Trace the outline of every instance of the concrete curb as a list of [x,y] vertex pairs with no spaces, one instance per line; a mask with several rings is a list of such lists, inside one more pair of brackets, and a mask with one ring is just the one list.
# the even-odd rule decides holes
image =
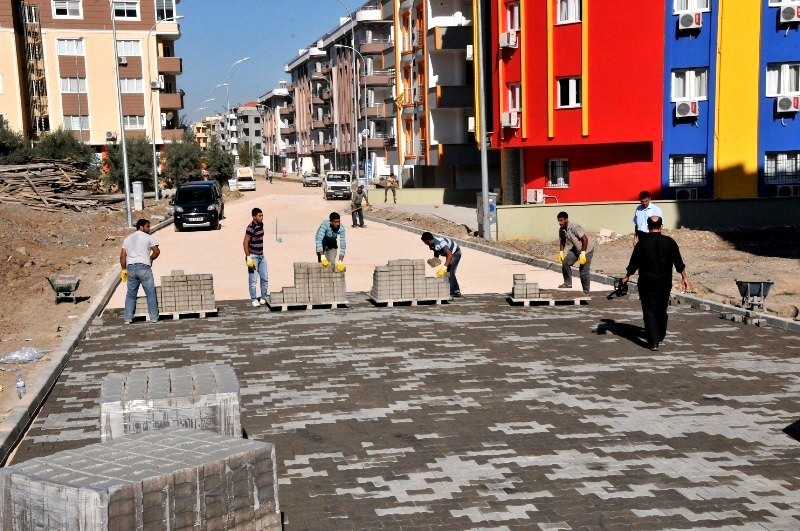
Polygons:
[[[49,394],[77,346],[84,337],[93,320],[102,312],[115,291],[120,281],[118,272],[115,268],[108,272],[101,285],[98,296],[73,326],[58,348],[50,353],[50,359],[30,381],[26,381],[26,393],[0,424],[0,466],[5,466],[9,457],[26,432],[28,427]],[[168,218],[150,229],[154,232],[172,224],[172,218]]]

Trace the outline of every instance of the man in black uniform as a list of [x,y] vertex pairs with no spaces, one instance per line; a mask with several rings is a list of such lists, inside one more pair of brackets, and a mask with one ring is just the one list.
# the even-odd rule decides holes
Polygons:
[[681,276],[681,289],[685,291],[688,287],[688,278],[678,245],[673,239],[662,234],[662,219],[658,216],[651,216],[647,221],[650,237],[639,239],[634,249],[621,283],[626,284],[632,274],[639,270],[638,290],[640,297],[646,334],[650,349],[656,351],[666,335],[668,318],[667,311],[672,284],[672,266]]

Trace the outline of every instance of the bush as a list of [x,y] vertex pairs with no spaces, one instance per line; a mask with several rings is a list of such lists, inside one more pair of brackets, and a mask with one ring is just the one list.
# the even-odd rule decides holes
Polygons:
[[93,162],[95,150],[90,146],[75,138],[72,132],[63,129],[59,129],[52,132],[44,133],[41,138],[34,146],[32,150],[33,157],[37,158],[61,160],[66,159],[70,159],[78,163],[88,166]]
[[205,153],[204,159],[210,176],[218,180],[221,185],[227,184],[227,181],[233,176],[235,161],[235,157],[229,153],[226,153],[216,138],[212,138],[208,148]]
[[168,144],[166,150],[166,170],[164,175],[164,179],[168,187],[176,187],[185,182],[200,175],[201,163],[201,150],[198,144],[194,140],[193,134],[185,131],[182,142]]
[[[152,144],[145,138],[126,138],[129,182],[142,181],[144,191],[153,191],[153,177]],[[124,190],[124,175],[121,144],[114,144],[106,145],[107,152],[103,163],[107,171],[104,179],[106,186],[120,191]]]
[[31,152],[27,142],[23,135],[17,132],[2,128],[0,128],[0,164],[19,164],[24,162],[31,157]]

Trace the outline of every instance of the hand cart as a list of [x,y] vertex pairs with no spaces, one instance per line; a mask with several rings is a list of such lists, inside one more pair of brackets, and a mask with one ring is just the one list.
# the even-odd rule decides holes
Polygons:
[[48,280],[55,293],[55,300],[56,304],[65,299],[71,298],[73,303],[77,303],[77,297],[75,294],[80,283],[80,277],[76,275],[60,274],[54,274],[48,277]]
[[742,305],[745,309],[765,311],[766,309],[765,300],[772,287],[773,282],[769,280],[765,281],[744,281],[736,280],[737,287],[742,298]]

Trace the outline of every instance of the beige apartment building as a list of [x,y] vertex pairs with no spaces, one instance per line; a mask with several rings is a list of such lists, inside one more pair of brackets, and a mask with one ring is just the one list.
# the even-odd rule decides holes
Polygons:
[[[127,137],[145,137],[159,145],[181,139],[180,112],[183,108],[183,91],[177,88],[177,78],[182,72],[182,60],[175,55],[175,43],[181,37],[176,9],[178,0],[0,0],[0,43],[4,52],[0,56],[0,110],[11,129],[22,131],[28,137],[34,139],[45,132],[63,128],[71,131],[85,142],[98,147],[119,140],[121,126]],[[122,121],[119,112],[118,84],[121,95]]]

